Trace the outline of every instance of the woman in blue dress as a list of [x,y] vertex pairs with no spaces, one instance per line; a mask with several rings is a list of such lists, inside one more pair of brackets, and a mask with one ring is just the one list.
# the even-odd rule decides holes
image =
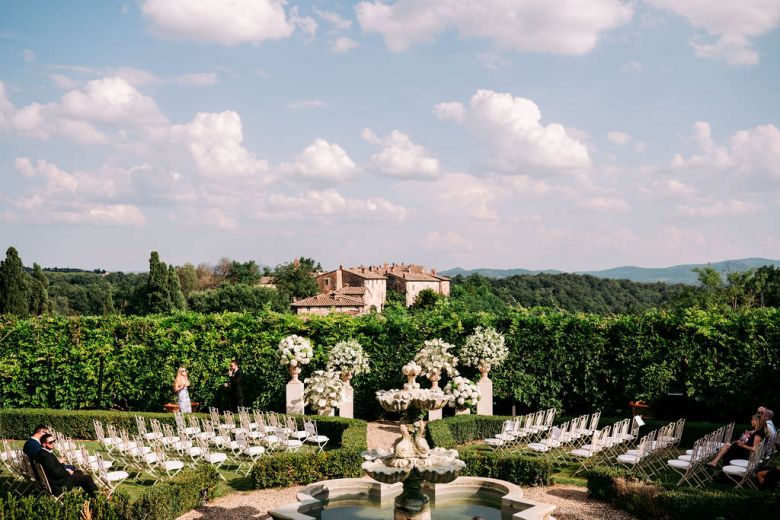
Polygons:
[[180,412],[185,413],[191,413],[191,406],[189,392],[188,394],[189,381],[186,368],[180,367],[177,373],[174,384],[174,391],[177,395],[179,408]]

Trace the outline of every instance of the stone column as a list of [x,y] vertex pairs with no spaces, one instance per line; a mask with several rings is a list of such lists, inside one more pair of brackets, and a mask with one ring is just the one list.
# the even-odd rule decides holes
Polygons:
[[352,386],[347,382],[344,388],[343,399],[339,406],[339,416],[344,417],[350,418],[354,418],[354,390]]
[[294,414],[304,415],[304,384],[297,378],[301,371],[300,367],[291,367],[290,368],[291,379],[286,386],[286,411],[287,415]]
[[480,392],[481,397],[477,404],[477,408],[476,413],[479,415],[493,415],[493,388],[492,381],[488,378],[489,366],[481,366],[480,370],[482,377],[477,383],[477,387]]

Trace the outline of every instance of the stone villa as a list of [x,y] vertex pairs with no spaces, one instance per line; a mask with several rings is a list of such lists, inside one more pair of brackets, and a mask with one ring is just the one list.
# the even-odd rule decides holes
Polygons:
[[380,313],[384,308],[388,288],[400,291],[405,295],[406,306],[412,305],[420,292],[425,289],[430,289],[445,296],[450,296],[450,278],[439,275],[433,270],[426,272],[423,266],[411,264],[385,264],[381,266],[364,266],[349,268],[341,266],[337,269],[317,276],[317,281],[321,294],[293,302],[292,306],[298,314],[313,314],[324,315],[334,311],[352,314],[360,314],[370,312],[373,308]]

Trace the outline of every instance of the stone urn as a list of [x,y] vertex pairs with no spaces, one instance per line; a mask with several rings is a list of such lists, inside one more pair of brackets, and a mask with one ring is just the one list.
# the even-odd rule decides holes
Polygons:
[[479,371],[481,375],[481,379],[488,379],[488,373],[490,372],[491,366],[490,364],[486,363],[480,363],[479,367]]
[[455,411],[455,415],[466,415],[471,414],[471,409],[468,407],[465,407],[461,408],[456,408]]
[[439,387],[439,382],[441,379],[441,377],[440,373],[435,372],[431,373],[427,376],[431,384],[431,389],[438,389]]
[[300,382],[299,377],[300,372],[301,374],[301,367],[297,365],[291,365],[289,366],[289,370],[291,377],[290,383],[298,383]]
[[301,372],[301,367],[297,365],[291,365],[288,367],[292,379],[286,384],[286,413],[289,415],[303,415],[305,411],[303,398],[304,394],[304,384],[298,377]]
[[333,416],[335,415],[334,408],[330,407],[320,407],[322,408],[318,408],[318,415],[323,416]]

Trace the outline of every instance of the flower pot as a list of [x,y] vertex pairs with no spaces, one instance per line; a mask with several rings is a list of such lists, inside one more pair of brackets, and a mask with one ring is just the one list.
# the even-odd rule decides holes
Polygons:
[[628,403],[630,405],[632,416],[640,416],[644,419],[652,419],[654,414],[650,406],[642,401],[633,401]]
[[456,408],[455,411],[455,415],[464,415],[471,414],[471,412],[470,408],[466,407],[464,408]]
[[428,378],[431,383],[431,389],[437,389],[439,388],[438,383],[441,378],[441,375],[436,373],[428,375]]
[[298,377],[301,372],[301,370],[300,366],[291,366],[293,365],[289,366],[289,370],[291,377],[291,381],[289,381],[293,383],[297,383],[299,382],[299,378]]
[[[172,413],[179,411],[179,405],[175,403],[167,403],[163,405],[165,412]],[[191,402],[191,408],[193,413],[196,413],[198,411],[199,403],[195,402]]]
[[488,378],[488,374],[491,368],[490,364],[480,364],[479,369],[479,371],[481,375],[481,379],[486,379]]

